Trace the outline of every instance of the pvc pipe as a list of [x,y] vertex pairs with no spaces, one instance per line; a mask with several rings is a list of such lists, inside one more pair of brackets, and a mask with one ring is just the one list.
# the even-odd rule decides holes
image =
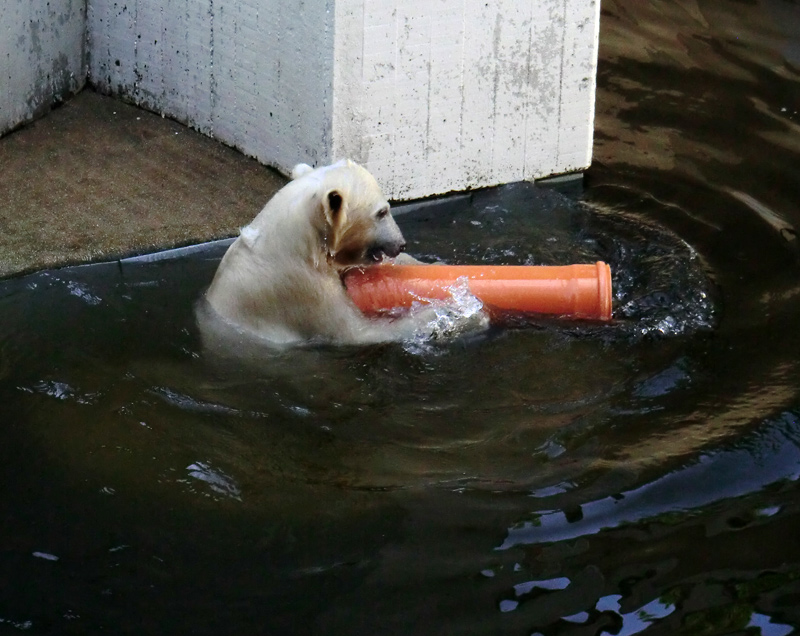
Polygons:
[[466,279],[471,293],[482,301],[492,315],[511,312],[549,314],[567,318],[607,321],[611,319],[612,295],[610,267],[601,261],[594,264],[580,264],[564,266],[471,266],[449,265],[401,265],[385,264],[349,270],[344,278],[345,285],[351,298],[364,313],[373,314],[396,308],[410,307],[413,303],[447,299],[450,295],[449,289],[461,279]]

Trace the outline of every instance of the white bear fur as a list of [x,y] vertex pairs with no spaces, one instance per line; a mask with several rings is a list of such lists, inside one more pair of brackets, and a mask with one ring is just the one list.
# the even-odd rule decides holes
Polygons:
[[342,272],[351,266],[372,263],[384,256],[396,257],[406,246],[402,234],[390,214],[388,203],[372,175],[361,166],[347,160],[316,169],[301,163],[292,172],[293,179],[273,197],[228,249],[205,296],[207,303],[217,316],[240,330],[279,346],[307,342],[362,343],[395,340],[409,336],[426,319],[420,315],[393,320],[368,318],[361,313],[348,296],[341,279]]

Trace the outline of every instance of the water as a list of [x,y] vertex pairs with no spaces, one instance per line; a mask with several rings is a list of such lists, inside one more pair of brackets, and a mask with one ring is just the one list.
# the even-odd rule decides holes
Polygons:
[[202,350],[192,305],[212,277],[223,247],[151,262],[132,261],[47,272],[0,283],[0,402],[3,406],[0,518],[0,633],[351,634],[790,634],[800,626],[800,550],[798,546],[800,274],[796,242],[800,91],[796,36],[787,28],[799,5],[782,1],[751,3],[718,0],[674,3],[605,2],[595,162],[579,202],[553,191],[518,185],[401,211],[397,218],[414,256],[448,262],[561,264],[602,259],[613,265],[615,294],[613,324],[571,323],[517,316],[502,326],[422,342],[368,347],[314,348],[222,358]]

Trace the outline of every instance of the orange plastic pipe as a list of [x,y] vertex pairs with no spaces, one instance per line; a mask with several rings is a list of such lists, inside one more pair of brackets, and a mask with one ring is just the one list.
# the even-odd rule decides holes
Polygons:
[[449,265],[378,265],[350,270],[344,279],[348,293],[358,307],[365,313],[378,313],[400,307],[410,307],[413,302],[449,298],[449,290],[460,278],[466,278],[471,293],[484,303],[491,313],[518,312],[547,314],[579,319],[610,320],[612,305],[611,275],[609,266],[602,261],[594,264],[559,266],[471,266]]

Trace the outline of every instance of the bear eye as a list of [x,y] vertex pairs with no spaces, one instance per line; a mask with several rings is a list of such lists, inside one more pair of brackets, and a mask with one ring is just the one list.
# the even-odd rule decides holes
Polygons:
[[376,218],[381,219],[385,218],[389,213],[389,209],[388,207],[384,207],[379,210],[376,214]]

